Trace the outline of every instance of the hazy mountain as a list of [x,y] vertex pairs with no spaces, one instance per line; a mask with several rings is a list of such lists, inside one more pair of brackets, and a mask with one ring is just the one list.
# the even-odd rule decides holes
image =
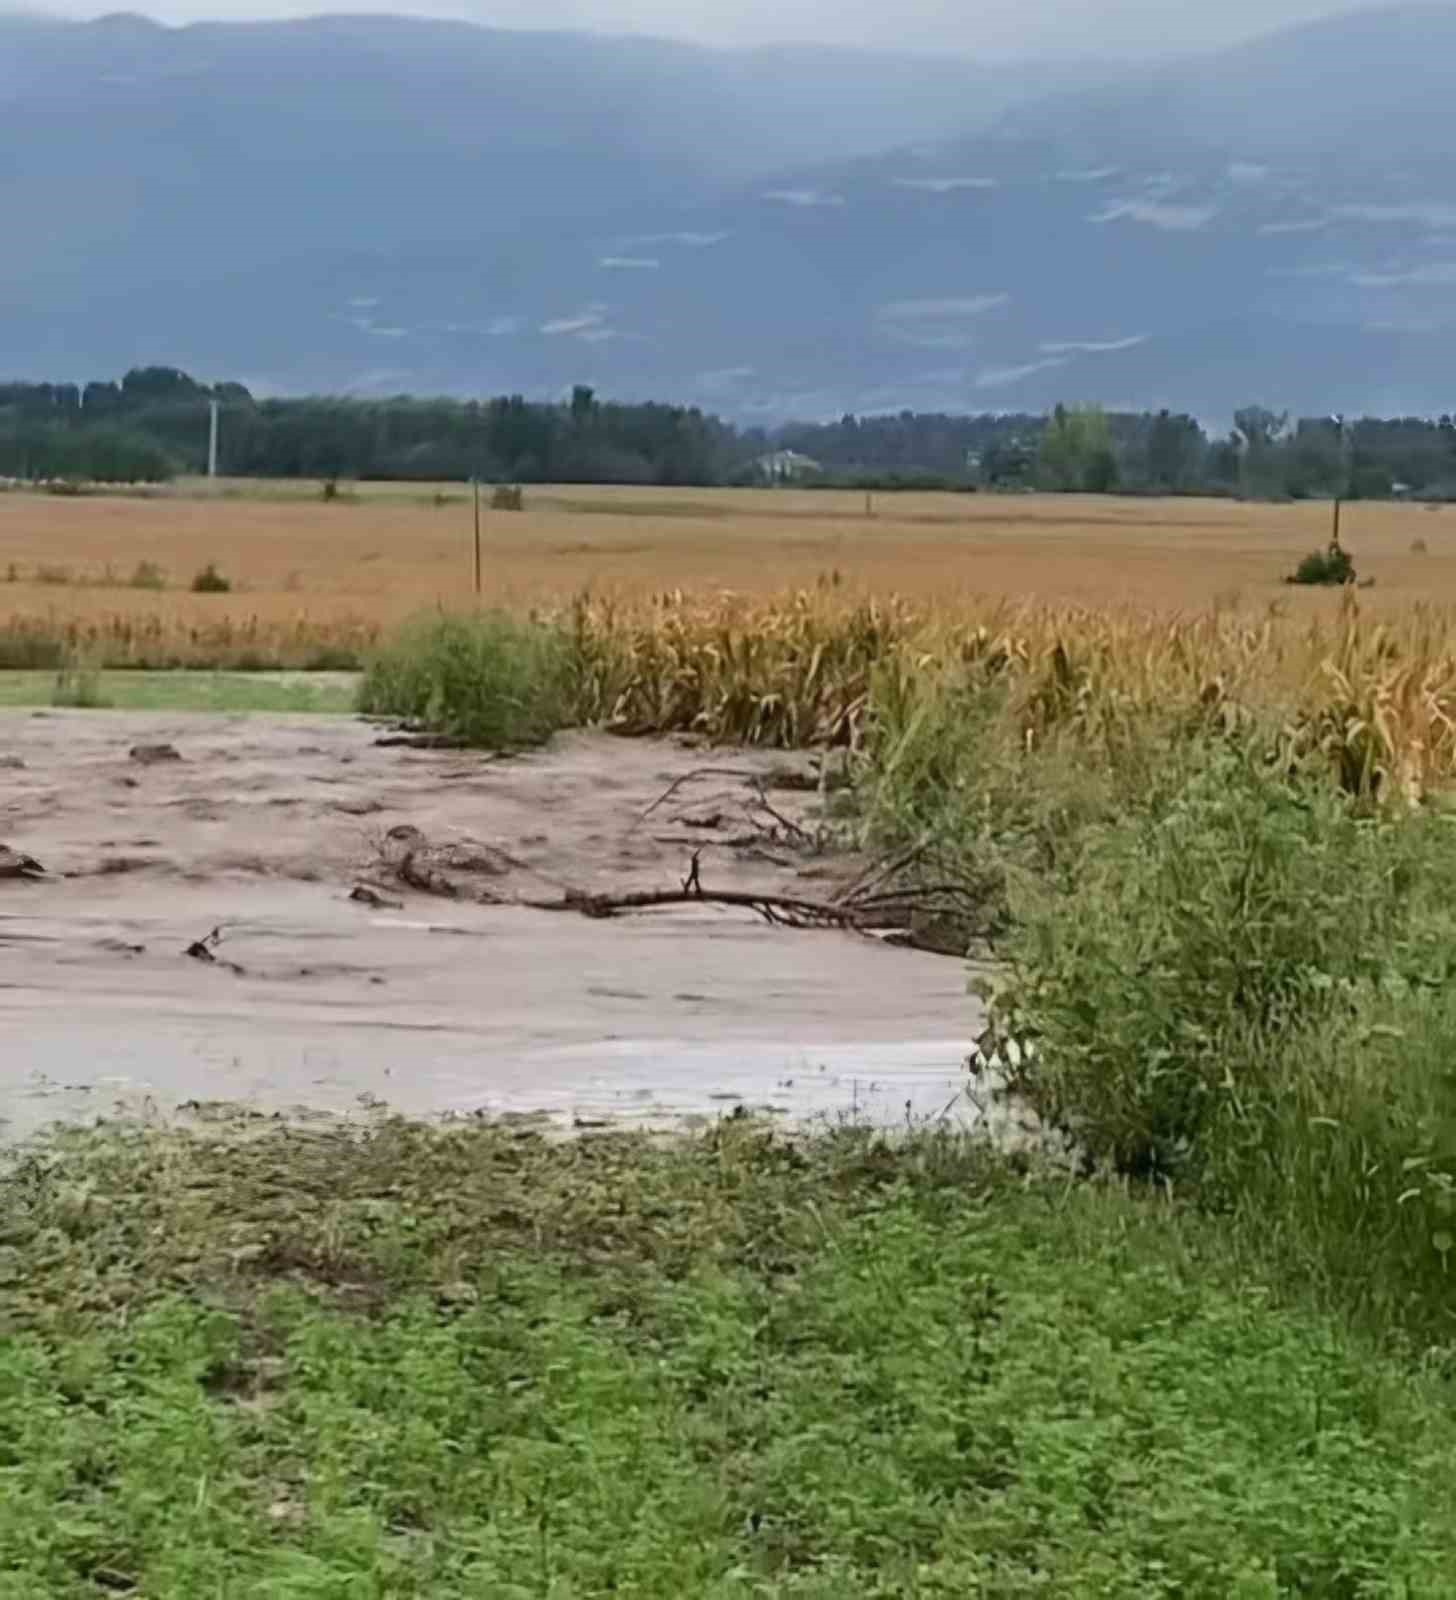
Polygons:
[[1253,399],[1310,409],[1446,410],[1456,359],[1456,178],[1440,159],[1456,86],[1456,7],[1415,6],[1336,18],[1217,54],[1147,69],[1015,68],[828,51],[714,52],[649,40],[515,33],[386,18],[162,29],[128,16],[86,25],[0,23],[0,205],[13,223],[0,263],[0,346],[14,372],[72,378],[157,360],[272,387],[551,392],[579,380],[626,398],[690,400],[740,416],[822,415],[848,409],[1018,409],[1064,398],[1184,408],[1212,417]]

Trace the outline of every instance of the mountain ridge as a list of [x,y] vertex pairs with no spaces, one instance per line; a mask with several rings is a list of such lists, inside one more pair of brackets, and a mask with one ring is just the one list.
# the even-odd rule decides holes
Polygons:
[[[667,398],[750,420],[890,409],[1037,409],[1061,399],[1217,415],[1256,398],[1300,409],[1444,411],[1456,345],[1456,183],[1438,156],[1456,84],[1456,6],[1428,3],[1346,15],[1152,68],[1070,68],[1072,87],[1029,66],[968,109],[963,98],[1001,70],[868,54],[800,52],[711,52],[671,42],[509,31],[378,16],[160,29],[127,15],[32,32],[28,96],[0,66],[0,136],[17,157],[0,175],[0,207],[31,222],[26,247],[0,260],[0,336],[19,377],[163,364],[244,380],[259,389],[558,394],[578,380],[625,399]],[[846,117],[877,142],[871,150],[847,143]],[[1328,112],[1331,85],[1348,84],[1340,119]]]

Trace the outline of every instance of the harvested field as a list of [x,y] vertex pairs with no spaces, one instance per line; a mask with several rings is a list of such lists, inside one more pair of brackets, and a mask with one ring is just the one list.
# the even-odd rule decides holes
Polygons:
[[[867,518],[862,494],[806,491],[605,489],[528,488],[524,513],[482,513],[485,600],[517,608],[561,602],[586,587],[636,598],[670,589],[764,593],[804,586],[834,575],[851,590],[949,602],[974,597],[1187,610],[1240,604],[1258,611],[1275,599],[1298,612],[1328,612],[1331,595],[1288,590],[1280,579],[1328,533],[1329,506],[1244,504],[1226,501],[930,494],[878,495]],[[306,485],[261,485],[148,496],[0,494],[0,625],[19,616],[77,628],[78,640],[147,640],[154,654],[170,638],[184,657],[211,638],[233,650],[288,655],[291,666],[329,640],[352,650],[421,608],[469,603],[472,571],[471,501],[460,485],[368,487],[326,504]],[[1368,502],[1347,508],[1343,530],[1362,575],[1376,579],[1367,603],[1382,609],[1415,601],[1456,602],[1456,512]],[[192,594],[189,584],[210,561],[233,583],[231,594]],[[143,562],[158,572],[166,588],[130,587]]]

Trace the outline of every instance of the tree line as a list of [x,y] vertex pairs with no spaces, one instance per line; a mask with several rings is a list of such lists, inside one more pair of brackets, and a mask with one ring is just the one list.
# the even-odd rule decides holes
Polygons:
[[763,481],[762,458],[775,451],[795,451],[804,482],[838,485],[1104,493],[1237,494],[1261,498],[1421,496],[1456,499],[1456,425],[1451,418],[1294,418],[1254,404],[1239,410],[1227,434],[1210,434],[1189,414],[1058,406],[1050,413],[956,415],[912,412],[762,428],[740,428],[692,407],[606,402],[584,385],[556,404],[506,396],[480,402],[445,398],[257,398],[239,383],[204,384],[174,367],[135,368],[118,381],[0,384],[0,476],[23,479],[152,482],[207,469],[210,405],[220,409],[219,470],[229,476],[366,480],[605,483],[705,486]]

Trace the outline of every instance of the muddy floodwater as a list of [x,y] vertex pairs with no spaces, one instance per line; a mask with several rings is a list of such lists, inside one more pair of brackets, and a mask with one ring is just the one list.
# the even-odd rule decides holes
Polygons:
[[[44,880],[0,879],[0,1137],[18,1138],[50,1122],[240,1102],[264,1112],[356,1114],[382,1103],[407,1114],[509,1114],[565,1129],[620,1123],[681,1127],[743,1108],[791,1120],[973,1118],[962,1062],[981,1021],[963,963],[846,932],[771,927],[748,911],[699,905],[601,921],[508,903],[574,888],[598,893],[674,887],[697,850],[706,886],[824,897],[856,866],[754,815],[751,776],[783,778],[784,757],[588,735],[564,736],[543,752],[509,759],[377,744],[387,730],[353,718],[57,711],[0,715],[0,840],[46,867]],[[387,868],[407,827],[457,865],[455,898],[400,884]],[[769,788],[773,808],[813,832],[819,795]]]

